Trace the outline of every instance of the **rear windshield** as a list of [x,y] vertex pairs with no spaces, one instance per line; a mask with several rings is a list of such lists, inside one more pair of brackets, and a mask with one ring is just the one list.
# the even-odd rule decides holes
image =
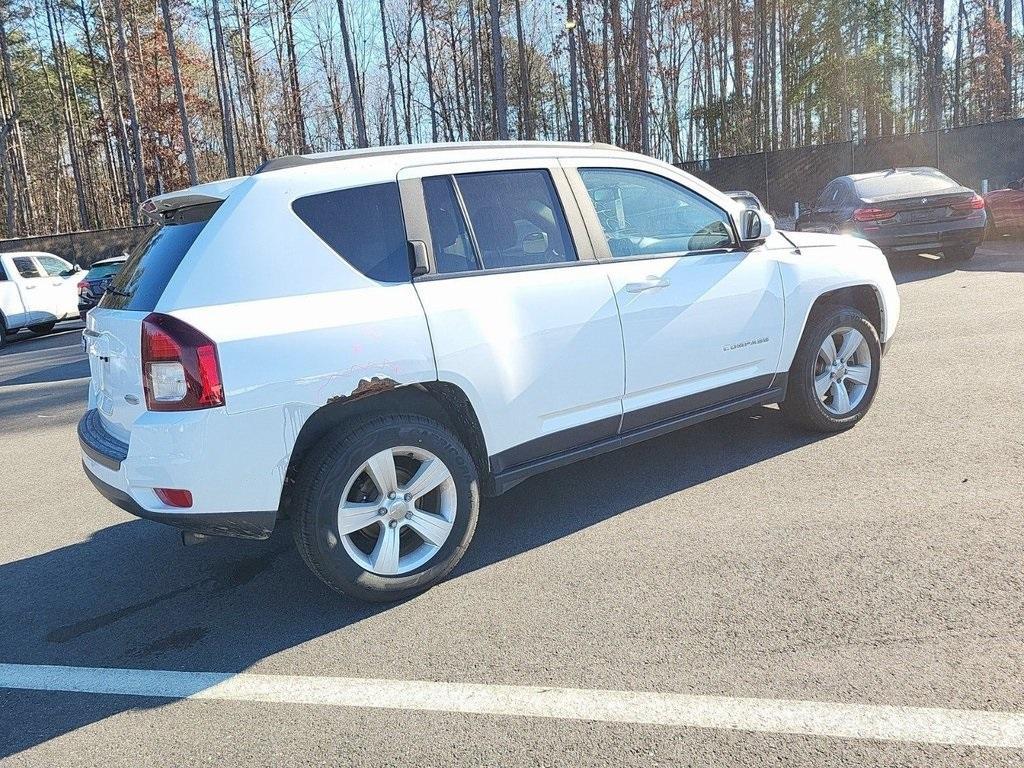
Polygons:
[[139,245],[133,250],[102,299],[99,306],[103,308],[137,311],[153,311],[169,281],[191,246],[220,204],[216,203],[192,207],[174,212],[174,218],[165,224],[154,226]]
[[90,268],[86,275],[86,279],[93,280],[105,278],[115,274],[120,270],[124,262],[118,262],[109,264],[97,265]]
[[959,187],[958,183],[936,170],[917,170],[913,171],[898,171],[855,181],[855,186],[858,196],[864,199],[869,199],[889,196],[927,194]]

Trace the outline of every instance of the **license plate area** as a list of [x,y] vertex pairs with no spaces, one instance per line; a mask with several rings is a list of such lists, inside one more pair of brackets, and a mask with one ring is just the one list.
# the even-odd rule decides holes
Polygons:
[[930,223],[938,221],[940,217],[940,211],[933,209],[906,211],[900,214],[900,220],[904,223],[918,224],[921,223]]

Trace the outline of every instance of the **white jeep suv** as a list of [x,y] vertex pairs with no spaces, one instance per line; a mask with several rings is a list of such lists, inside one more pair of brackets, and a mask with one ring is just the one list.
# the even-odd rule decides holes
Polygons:
[[142,206],[155,225],[88,319],[85,334],[92,372],[88,409],[78,426],[85,471],[104,496],[133,514],[197,533],[263,538],[286,516],[304,560],[330,587],[366,600],[398,599],[426,588],[450,572],[467,548],[476,525],[481,495],[500,493],[532,475],[739,409],[776,402],[796,424],[818,431],[846,430],[862,418],[875,396],[882,354],[898,323],[899,297],[885,257],[867,241],[817,234],[775,232],[771,220],[668,164],[599,144],[476,143],[352,151],[269,160],[253,175],[160,195]]

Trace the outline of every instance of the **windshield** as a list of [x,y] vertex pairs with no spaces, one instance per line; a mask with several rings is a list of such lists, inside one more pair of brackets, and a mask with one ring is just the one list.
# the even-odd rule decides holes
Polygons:
[[91,267],[86,275],[86,280],[99,280],[117,274],[125,262],[118,262],[114,263],[97,265]]

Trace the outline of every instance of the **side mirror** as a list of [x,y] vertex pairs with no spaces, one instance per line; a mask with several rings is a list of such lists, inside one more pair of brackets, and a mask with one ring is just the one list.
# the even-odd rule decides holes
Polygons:
[[82,269],[78,264],[73,264],[69,269],[64,271],[60,273],[62,277],[69,277],[82,271]]
[[741,246],[748,249],[764,243],[774,230],[774,223],[769,215],[761,210],[747,209],[740,214],[739,227]]

